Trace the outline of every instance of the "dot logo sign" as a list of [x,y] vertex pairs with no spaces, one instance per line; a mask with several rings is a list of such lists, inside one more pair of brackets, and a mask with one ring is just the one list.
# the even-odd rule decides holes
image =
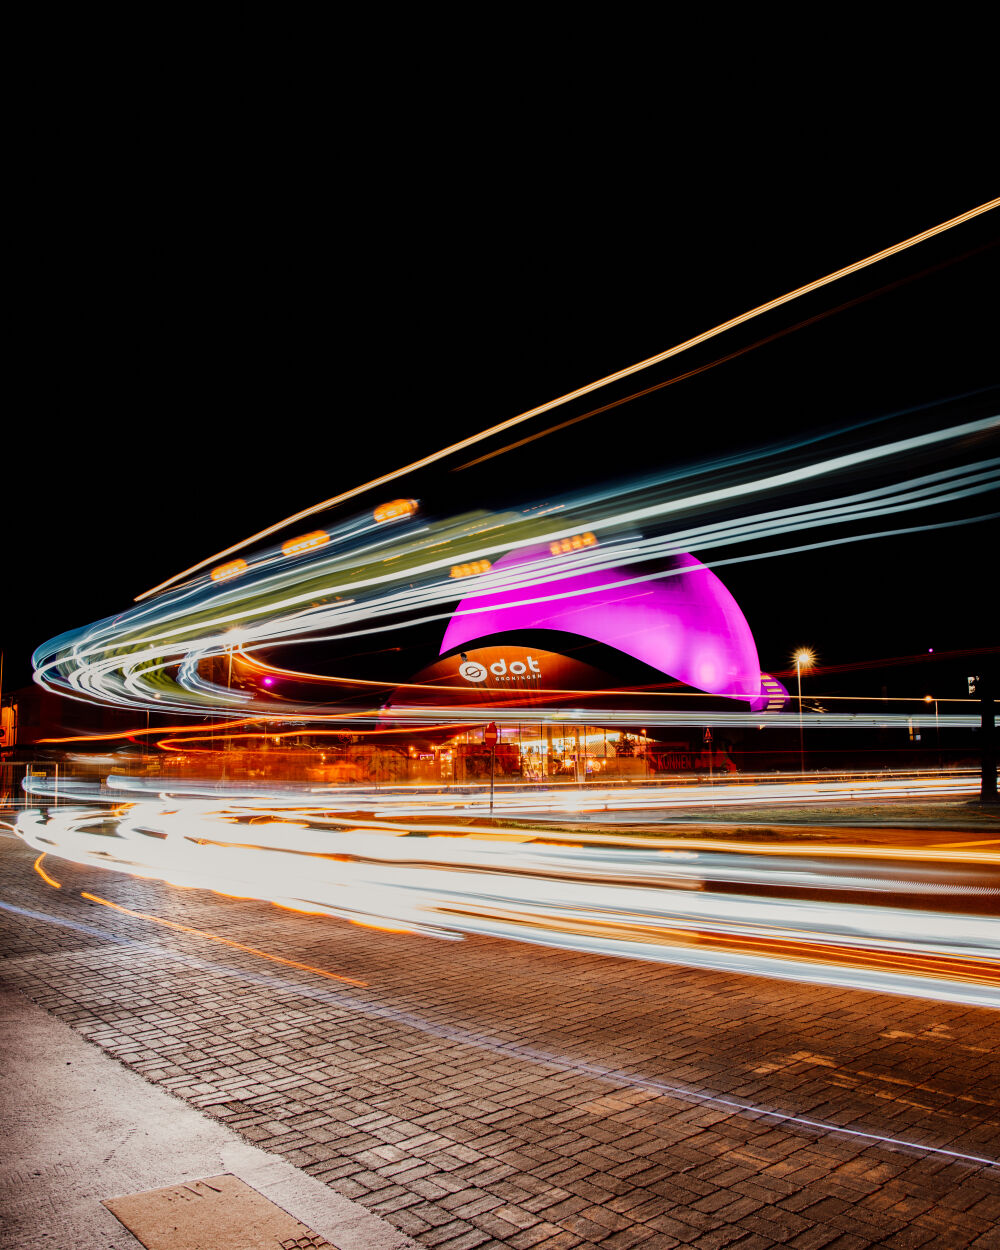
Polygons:
[[[515,676],[520,676],[529,672],[536,674],[540,673],[540,666],[529,654],[525,661],[511,661],[509,668],[510,673]],[[490,671],[499,678],[505,677],[508,671],[507,661],[502,657],[490,665]]]
[[488,665],[478,661],[468,660],[461,664],[458,671],[465,680],[471,683],[481,683],[487,681],[491,674],[495,683],[518,683],[524,676],[530,679],[539,676],[541,672],[540,665],[528,654],[524,659],[511,659],[502,656]]

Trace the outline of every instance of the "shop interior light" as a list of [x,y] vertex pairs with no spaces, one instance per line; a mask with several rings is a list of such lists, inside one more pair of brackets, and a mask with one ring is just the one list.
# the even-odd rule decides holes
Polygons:
[[550,553],[556,555],[597,545],[598,541],[593,532],[588,532],[554,541],[550,545]]

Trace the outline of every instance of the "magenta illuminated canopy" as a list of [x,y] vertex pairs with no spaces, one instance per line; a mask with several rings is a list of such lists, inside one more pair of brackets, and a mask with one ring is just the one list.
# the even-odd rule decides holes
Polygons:
[[[588,571],[562,578],[517,585],[492,593],[467,597],[460,602],[443,636],[440,655],[487,635],[539,629],[561,631],[605,643],[694,688],[748,702],[754,711],[767,705],[755,642],[738,604],[717,576],[688,553],[673,557],[670,568],[648,581],[621,568]],[[549,554],[546,546],[509,553],[494,564],[494,572],[544,560]]]

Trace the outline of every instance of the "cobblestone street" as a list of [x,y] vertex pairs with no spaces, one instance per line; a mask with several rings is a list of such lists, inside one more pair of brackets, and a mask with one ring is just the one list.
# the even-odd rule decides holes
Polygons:
[[387,1220],[425,1246],[451,1250],[718,1247],[863,1250],[867,1247],[997,1247],[1000,1237],[1000,1015],[990,1010],[581,954],[479,938],[451,942],[380,930],[45,859],[56,888],[31,867],[36,856],[17,839],[0,838],[0,921],[5,982],[126,1066]]

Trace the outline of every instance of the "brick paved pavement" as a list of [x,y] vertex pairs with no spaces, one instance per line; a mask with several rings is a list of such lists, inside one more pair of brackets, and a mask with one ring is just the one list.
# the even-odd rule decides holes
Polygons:
[[[267,906],[46,861],[63,888],[56,892],[31,871],[32,853],[10,838],[0,840],[0,900],[62,920],[62,925],[0,910],[4,979],[132,1068],[393,1222],[426,1246],[462,1250],[492,1247],[624,1250],[628,1247],[853,1250],[869,1247],[1000,1247],[1000,1169],[706,1102],[706,1096],[956,1152],[1000,1160],[1000,1015],[986,1010],[579,954],[483,939],[449,942],[370,930]],[[369,983],[352,987],[82,900],[83,889],[142,912]]]

